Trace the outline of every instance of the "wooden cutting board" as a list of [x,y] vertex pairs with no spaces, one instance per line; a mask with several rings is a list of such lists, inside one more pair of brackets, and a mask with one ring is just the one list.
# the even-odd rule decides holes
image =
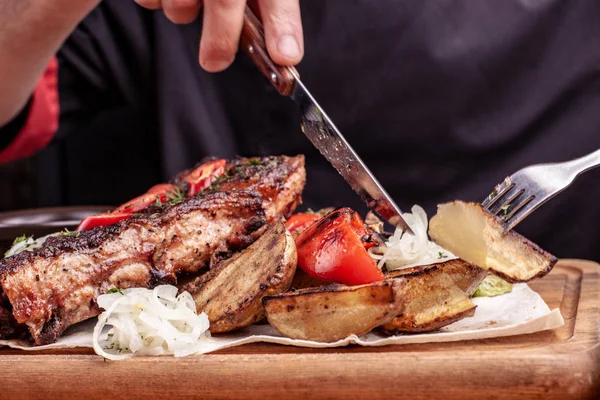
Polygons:
[[589,261],[562,260],[548,276],[529,285],[541,295],[551,308],[560,307],[566,325],[556,330],[512,337],[462,342],[393,346],[376,348],[354,347],[331,349],[308,349],[266,344],[253,344],[191,358],[139,358],[118,362],[106,362],[88,349],[57,352],[25,352],[7,349],[0,350],[0,398],[63,398],[70,395],[85,399],[98,398],[106,399],[157,398],[170,397],[283,399],[354,398],[385,399],[406,397],[412,399],[496,399],[505,398],[576,399],[599,398],[600,391],[600,265]]

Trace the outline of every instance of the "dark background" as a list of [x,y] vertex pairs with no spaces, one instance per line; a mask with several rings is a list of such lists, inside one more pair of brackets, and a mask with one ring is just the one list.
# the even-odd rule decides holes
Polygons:
[[[570,160],[600,148],[600,3],[595,1],[527,1],[386,0],[302,0],[307,56],[298,68],[306,85],[404,211],[418,203],[432,216],[438,203],[459,199],[479,202],[506,176],[529,164]],[[104,0],[68,45],[63,58],[62,75],[78,62],[86,73],[99,72],[92,77],[61,77],[86,105],[103,106],[82,115],[76,129],[62,135],[36,157],[0,167],[0,210],[67,205],[106,205],[122,203],[208,155],[223,157],[305,153],[308,177],[303,207],[349,206],[364,211],[364,206],[337,174],[302,135],[294,103],[278,95],[243,55],[224,73],[209,76],[196,65],[199,24],[173,26],[159,13],[143,12],[128,0]],[[555,255],[600,260],[600,169],[586,173],[568,190],[530,216],[517,230]],[[89,68],[87,61],[99,62]]]

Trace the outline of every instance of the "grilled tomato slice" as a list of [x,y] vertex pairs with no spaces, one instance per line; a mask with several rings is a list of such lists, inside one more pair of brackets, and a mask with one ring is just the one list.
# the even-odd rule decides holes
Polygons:
[[384,276],[375,262],[368,253],[367,249],[377,245],[377,239],[367,227],[356,212],[348,208],[342,208],[333,211],[323,217],[320,221],[313,223],[300,233],[296,240],[298,256],[298,266],[309,275],[319,279],[351,285],[360,285],[383,280]]

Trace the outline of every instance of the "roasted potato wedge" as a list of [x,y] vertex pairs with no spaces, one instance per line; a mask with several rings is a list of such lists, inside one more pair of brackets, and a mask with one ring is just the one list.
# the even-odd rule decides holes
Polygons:
[[377,326],[387,323],[404,309],[404,302],[401,295],[402,289],[406,283],[401,278],[358,286],[333,285],[319,288],[306,289],[274,296],[264,297],[263,302],[269,323],[282,334],[290,338],[324,342],[334,342],[345,338],[352,334],[359,335],[367,333]]
[[455,285],[470,297],[487,275],[487,271],[471,264],[461,259],[454,259],[424,266],[420,266],[388,272],[385,273],[386,278],[405,277],[417,276],[434,272],[434,271],[441,270],[451,278]]
[[469,275],[469,277],[458,278],[459,270],[471,272],[471,266],[466,263],[454,263],[449,262],[434,266],[428,266],[407,275],[399,275],[387,279],[392,280],[401,279],[407,282],[402,290],[402,296],[405,302],[404,310],[389,322],[383,325],[383,329],[388,332],[423,332],[435,330],[461,319],[473,315],[476,307],[462,288],[457,285],[456,281],[469,288],[474,280],[480,281],[479,273]]
[[264,309],[261,302],[262,297],[281,293],[289,290],[296,268],[297,257],[295,243],[282,220],[268,228],[263,235],[245,250],[218,264],[211,270],[182,287],[181,291],[188,291],[194,298],[198,312],[204,312],[208,315],[211,333],[228,332],[246,327],[264,318]]
[[556,257],[541,249],[535,244],[514,231],[504,232],[502,226],[503,221],[498,217],[490,214],[479,204],[457,201],[439,205],[437,213],[430,221],[429,233],[434,241],[466,261],[485,269],[489,270],[510,282],[523,282],[546,275],[553,267],[557,261]]

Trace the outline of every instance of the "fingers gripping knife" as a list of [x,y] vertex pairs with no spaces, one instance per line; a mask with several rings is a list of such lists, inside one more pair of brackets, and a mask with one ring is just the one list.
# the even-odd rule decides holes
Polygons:
[[315,100],[301,81],[298,72],[292,67],[285,67],[275,64],[268,55],[262,24],[247,5],[240,44],[242,48],[251,58],[261,71],[271,82],[280,94],[291,97],[300,108],[302,120],[302,130],[311,142],[342,176],[357,194],[366,202],[367,206],[390,223],[406,231],[410,231],[410,227],[406,223],[399,208],[359,157]]

